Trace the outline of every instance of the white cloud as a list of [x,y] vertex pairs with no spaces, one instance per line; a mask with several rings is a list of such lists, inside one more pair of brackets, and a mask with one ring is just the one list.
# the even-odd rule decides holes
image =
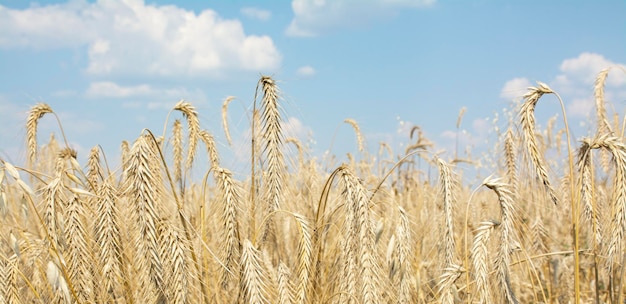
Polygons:
[[245,7],[240,10],[240,11],[243,15],[250,18],[257,19],[262,21],[266,21],[270,19],[271,17],[271,12],[268,10],[261,9],[253,7]]
[[594,101],[590,98],[574,98],[567,106],[567,112],[570,117],[575,117],[588,118],[593,111],[594,111],[595,105]]
[[306,65],[308,66],[303,66],[297,69],[296,74],[301,77],[307,77],[315,75],[316,71],[313,67]]
[[223,19],[216,12],[207,9],[198,13],[171,5],[160,6],[147,4],[142,0],[99,0],[94,3],[78,0],[60,4],[34,6],[24,9],[10,9],[0,5],[0,48],[27,48],[42,49],[87,47],[88,65],[85,70],[92,75],[124,74],[157,76],[184,75],[201,75],[218,76],[229,70],[248,70],[264,72],[275,69],[280,65],[281,57],[271,38],[267,36],[246,35],[241,22],[235,19]]
[[[589,85],[593,84],[597,75],[601,70],[612,67],[621,66],[622,68],[626,68],[626,66],[615,63],[605,58],[599,54],[585,52],[580,54],[578,57],[564,60],[560,66],[560,70],[563,74],[559,76],[559,81],[564,83],[573,82],[580,82]],[[626,84],[626,71],[622,71],[614,70],[614,72],[609,74],[609,77],[607,78],[606,85],[616,86]]]
[[[128,108],[137,108],[145,104],[150,109],[167,107],[168,109],[181,99],[190,100],[195,103],[206,101],[206,95],[199,89],[194,89],[190,90],[183,87],[158,88],[147,84],[143,84],[128,86],[121,85],[114,82],[105,81],[91,83],[84,94],[87,98],[98,99],[106,98],[125,99],[132,98],[136,100],[125,100],[121,107]],[[165,103],[167,106],[160,106]],[[146,102],[149,98],[150,102]]]
[[143,96],[150,95],[154,94],[154,90],[150,86],[145,84],[134,86],[121,86],[112,82],[105,81],[101,82],[97,82],[91,83],[89,87],[86,92],[86,96],[92,98],[110,97],[117,98],[122,98],[136,96]]
[[501,97],[508,100],[513,100],[521,98],[527,91],[527,88],[532,86],[531,82],[526,78],[514,78],[514,79],[507,81],[501,91],[500,96]]
[[610,67],[609,75],[605,82],[605,100],[613,105],[608,109],[614,109],[620,113],[623,106],[614,98],[626,95],[626,66],[622,63],[616,63],[606,58],[600,54],[585,52],[576,57],[563,60],[560,66],[560,72],[551,83],[552,89],[562,95],[567,104],[567,110],[570,117],[575,118],[587,119],[595,108],[595,103],[593,99],[593,89],[595,80],[599,72]]
[[364,24],[407,8],[417,8],[429,6],[433,4],[436,0],[370,0],[366,1],[348,0],[292,0],[292,9],[295,16],[286,30],[286,34],[290,36],[310,37],[315,36],[336,28],[348,27],[352,27]]

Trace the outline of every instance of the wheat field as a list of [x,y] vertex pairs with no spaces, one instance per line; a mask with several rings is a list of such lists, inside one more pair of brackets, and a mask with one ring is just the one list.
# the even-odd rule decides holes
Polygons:
[[[564,110],[562,130],[539,130],[535,116],[545,94],[559,95],[542,82],[528,89],[507,128],[491,146],[496,155],[490,175],[474,187],[463,184],[459,165],[473,160],[441,158],[418,126],[410,130],[405,151],[394,151],[383,142],[377,155],[368,154],[358,123],[349,117],[344,122],[353,128],[358,149],[343,164],[331,165],[311,155],[297,138],[285,138],[280,92],[274,79],[263,75],[259,80],[252,109],[249,171],[237,175],[222,166],[213,132],[222,132],[231,144],[227,112],[231,97],[223,101],[221,130],[204,130],[193,103],[179,101],[165,120],[166,131],[160,135],[146,129],[132,142],[120,142],[120,167],[109,168],[106,154],[98,146],[91,148],[86,164],[80,164],[58,124],[59,133],[43,143],[38,142],[37,125],[43,116],[57,116],[51,106],[41,103],[31,107],[25,127],[28,156],[25,165],[0,161],[0,303],[529,303],[621,303],[625,302],[626,160],[624,128],[618,117],[610,120],[604,98],[604,83],[609,73],[609,68],[598,74],[594,88],[596,116],[592,137],[572,139]],[[201,163],[209,169],[198,178],[189,173]],[[288,160],[287,148],[297,149],[297,160]],[[434,171],[437,178],[429,178],[424,170]]]

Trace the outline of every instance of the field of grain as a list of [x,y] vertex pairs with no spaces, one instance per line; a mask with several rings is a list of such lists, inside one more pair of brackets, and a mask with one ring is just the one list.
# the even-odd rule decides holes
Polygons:
[[[273,78],[262,76],[257,85],[257,95],[251,115],[250,171],[241,179],[222,166],[212,132],[224,132],[229,143],[227,98],[223,106],[223,130],[203,130],[194,105],[181,100],[170,112],[163,135],[146,129],[132,142],[121,142],[121,167],[111,168],[99,146],[93,147],[85,164],[80,164],[62,132],[62,121],[58,122],[59,133],[46,142],[38,142],[37,125],[42,116],[57,116],[47,103],[32,106],[26,124],[28,160],[24,165],[0,161],[0,303],[623,303],[626,298],[624,288],[624,235],[626,231],[626,149],[622,121],[608,117],[603,95],[608,69],[600,73],[593,88],[597,113],[592,138],[571,138],[564,112],[564,130],[538,130],[534,110],[541,111],[542,95],[556,93],[543,83],[528,89],[509,126],[492,145],[496,167],[478,188],[464,185],[456,164],[472,160],[440,158],[418,127],[407,134],[407,151],[393,151],[384,142],[378,155],[367,154],[358,123],[349,118],[344,122],[354,128],[358,150],[353,152],[349,162],[331,167],[309,154],[298,139],[283,136],[280,92]],[[189,171],[200,163],[210,168],[198,178]],[[286,161],[286,145],[298,152],[295,161]],[[436,173],[437,179],[427,179],[424,168]]]

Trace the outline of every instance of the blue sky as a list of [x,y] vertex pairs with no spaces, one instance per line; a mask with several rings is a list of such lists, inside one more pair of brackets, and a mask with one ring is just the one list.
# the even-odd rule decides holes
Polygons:
[[[503,111],[537,81],[545,82],[563,97],[576,138],[588,134],[588,117],[593,111],[592,87],[595,74],[606,67],[626,65],[626,1],[486,1],[388,0],[200,1],[82,0],[29,2],[20,0],[1,0],[0,9],[0,156],[20,164],[26,158],[24,121],[29,107],[41,101],[49,104],[59,115],[71,145],[84,157],[92,146],[100,144],[111,159],[118,159],[120,141],[135,139],[144,127],[161,134],[168,110],[182,98],[197,106],[202,125],[216,137],[222,155],[240,155],[249,125],[246,113],[251,107],[256,82],[261,74],[273,75],[281,88],[287,133],[310,145],[312,154],[319,156],[328,150],[342,160],[347,152],[356,152],[355,135],[343,119],[352,118],[359,123],[369,150],[376,154],[381,140],[390,144],[399,155],[410,141],[408,131],[417,124],[440,149],[454,150],[457,114],[463,106],[467,109],[461,127],[461,156],[469,146],[475,156],[495,144],[494,125],[504,129],[508,123]],[[607,99],[621,115],[626,101],[626,71],[613,68],[607,83]],[[227,96],[237,96],[230,106],[229,119],[235,146],[228,147],[221,125],[221,103]],[[538,123],[545,125],[549,118],[560,112],[556,99],[548,98],[537,107]],[[57,129],[51,116],[43,118],[39,138],[42,143]],[[224,166],[244,170],[234,157]]]

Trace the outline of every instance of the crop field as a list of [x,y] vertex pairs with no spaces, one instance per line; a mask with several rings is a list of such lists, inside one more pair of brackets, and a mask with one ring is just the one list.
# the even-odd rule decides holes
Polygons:
[[[565,127],[540,129],[534,111],[541,111],[544,94],[559,96],[542,82],[528,89],[507,128],[490,145],[494,165],[488,177],[472,187],[463,183],[460,165],[474,162],[470,159],[447,159],[439,155],[417,126],[407,136],[406,150],[394,151],[383,142],[375,156],[362,147],[364,139],[356,120],[344,120],[355,132],[356,150],[340,165],[312,156],[298,139],[284,136],[280,91],[272,77],[263,76],[258,80],[253,110],[250,114],[249,171],[237,174],[222,166],[214,135],[218,132],[229,140],[228,98],[222,106],[223,130],[204,130],[193,103],[181,101],[166,115],[165,130],[145,130],[132,142],[120,141],[120,156],[106,155],[98,145],[91,149],[86,163],[80,164],[63,133],[62,123],[48,104],[32,105],[25,125],[27,160],[23,165],[0,160],[0,303],[531,303],[623,303],[626,299],[625,281],[626,187],[626,147],[622,120],[607,114],[603,85],[610,72],[623,73],[619,68],[598,73],[593,91],[596,113],[590,138],[572,138],[565,113],[559,113]],[[59,130],[51,137],[36,134],[39,121],[43,118],[57,120]],[[120,165],[111,167],[107,159],[121,159]],[[209,168],[200,174],[190,174],[195,167]],[[298,152],[287,158],[287,148]]]

